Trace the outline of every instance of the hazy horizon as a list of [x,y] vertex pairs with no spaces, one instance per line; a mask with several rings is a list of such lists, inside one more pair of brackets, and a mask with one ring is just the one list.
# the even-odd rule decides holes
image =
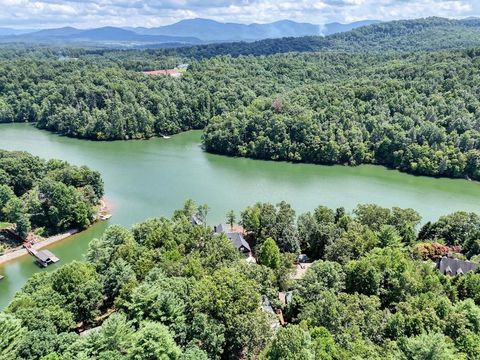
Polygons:
[[[4,26],[0,24],[0,29],[27,30],[35,31],[51,29],[72,28],[80,30],[87,30],[105,27],[111,27],[127,29],[130,28],[152,28],[173,25],[182,21],[195,20],[211,20],[220,23],[226,23],[248,25],[252,25],[256,24],[261,25],[284,21],[289,21],[314,25],[322,26],[333,23],[338,23],[344,25],[365,21],[379,21],[386,22],[391,21],[410,20],[422,18],[427,18],[425,17],[402,18],[387,20],[373,19],[367,18],[349,22],[335,21],[328,21],[324,23],[313,23],[288,19],[289,18],[275,20],[268,22],[253,22],[225,21],[225,22],[213,19],[205,18],[200,18],[188,18],[177,20],[171,23],[155,26],[141,26],[119,25],[111,25],[107,24],[96,26],[91,26],[85,27],[79,26],[75,26],[71,24],[66,24],[59,26],[32,27]],[[468,16],[466,17],[460,17],[456,18],[452,17],[442,17],[449,19],[459,19],[478,18],[475,16]],[[435,15],[431,15],[430,17],[435,17]]]
[[476,0],[324,0],[320,1],[310,0],[222,0],[169,0],[163,1],[89,0],[85,1],[71,0],[64,1],[56,0],[0,0],[2,11],[0,15],[0,28],[31,29],[58,28],[69,26],[84,29],[107,26],[122,27],[156,27],[172,24],[182,20],[199,18],[225,22],[246,24],[257,23],[269,23],[282,20],[289,20],[320,25],[333,22],[348,23],[364,20],[377,20],[386,21],[436,16],[450,18],[461,18],[480,16],[480,3]]
[[[196,20],[200,20],[215,21],[219,23],[229,24],[235,24],[250,25],[259,24],[257,25],[268,24],[284,21],[291,21],[297,23],[304,23],[314,25],[322,26],[331,23],[350,24],[350,23],[366,21],[381,21],[377,19],[363,19],[351,22],[329,21],[325,23],[315,23],[305,22],[289,19],[288,18],[282,19],[274,20],[270,22],[251,22],[227,21],[225,22],[213,19],[205,18],[200,18],[187,18],[178,20],[168,24],[160,25],[158,27],[173,25],[183,21]],[[98,26],[83,27],[79,26],[75,26],[70,24],[66,24],[62,26],[46,27],[26,27],[6,26],[2,26],[0,23],[0,28],[8,28],[18,30],[36,30],[51,29],[70,28],[75,28],[81,30],[86,30],[104,27],[129,28],[154,28],[158,26],[140,26],[120,25],[111,25],[107,24]],[[394,19],[397,20],[408,20],[406,19]]]

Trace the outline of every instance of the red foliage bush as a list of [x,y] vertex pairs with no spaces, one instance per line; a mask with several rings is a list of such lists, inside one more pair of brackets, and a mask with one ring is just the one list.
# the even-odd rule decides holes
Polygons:
[[449,246],[438,243],[420,243],[415,245],[414,249],[414,253],[424,260],[430,259],[431,260],[435,260],[453,253],[459,253],[461,250],[460,246]]

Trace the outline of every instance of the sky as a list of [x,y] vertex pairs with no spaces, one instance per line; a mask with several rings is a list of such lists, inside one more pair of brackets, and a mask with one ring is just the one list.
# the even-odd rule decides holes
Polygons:
[[320,24],[336,21],[345,23],[366,19],[385,20],[404,19],[434,16],[457,18],[480,16],[480,0],[143,0],[64,0],[0,0],[0,27],[27,28],[42,28],[68,26],[87,28],[103,26],[139,26],[152,27],[170,24],[185,19],[202,17],[227,22],[251,23],[256,22],[263,23],[285,19]]

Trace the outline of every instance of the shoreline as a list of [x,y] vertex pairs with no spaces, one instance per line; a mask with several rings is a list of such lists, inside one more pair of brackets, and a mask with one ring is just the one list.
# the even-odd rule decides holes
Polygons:
[[[63,233],[54,235],[47,238],[40,238],[41,240],[37,241],[33,244],[32,244],[31,248],[35,250],[39,250],[49,246],[53,244],[67,239],[74,235],[82,232],[87,230],[97,222],[102,221],[99,216],[102,214],[111,214],[112,209],[111,204],[105,197],[100,200],[100,207],[95,217],[95,221],[87,228],[82,230],[78,229],[71,229]],[[0,266],[8,262],[15,260],[24,256],[29,255],[27,249],[22,245],[9,251],[0,256]]]

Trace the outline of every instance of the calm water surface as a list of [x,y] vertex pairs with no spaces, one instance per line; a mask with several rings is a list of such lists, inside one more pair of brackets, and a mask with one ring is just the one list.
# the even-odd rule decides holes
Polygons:
[[[438,179],[412,176],[380,167],[366,165],[358,167],[326,166],[257,161],[248,159],[224,157],[205,153],[200,146],[201,133],[196,131],[177,135],[168,140],[158,139],[139,141],[93,142],[57,136],[25,124],[0,125],[0,148],[11,150],[24,150],[45,158],[59,158],[78,165],[84,164],[101,172],[105,182],[106,196],[114,206],[114,215],[109,222],[129,226],[146,218],[158,216],[171,216],[174,210],[182,206],[185,199],[192,198],[198,203],[208,203],[211,208],[209,223],[222,222],[225,214],[230,208],[238,211],[257,201],[277,202],[284,200],[292,204],[298,213],[309,211],[322,204],[332,207],[343,206],[350,210],[360,203],[375,203],[388,207],[397,206],[415,208],[422,216],[424,221],[433,220],[444,214],[457,210],[480,211],[480,184],[464,180]],[[46,270],[39,269],[28,256],[0,267],[0,274],[7,276],[0,283],[0,309],[5,307],[30,276],[38,271],[50,271],[63,264],[76,259],[82,259],[91,239],[101,236],[108,224],[101,223],[83,233],[50,247],[62,261]]]

